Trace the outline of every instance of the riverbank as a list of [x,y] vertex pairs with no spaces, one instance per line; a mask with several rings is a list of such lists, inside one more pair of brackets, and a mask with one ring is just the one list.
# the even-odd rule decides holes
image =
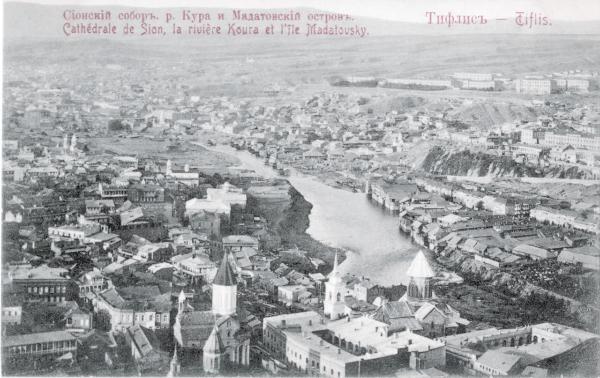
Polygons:
[[298,249],[307,252],[307,257],[321,259],[325,264],[318,270],[324,273],[328,272],[332,269],[335,253],[339,254],[340,263],[346,259],[346,251],[340,248],[335,248],[320,242],[309,235],[307,231],[310,226],[310,216],[313,206],[290,182],[286,181],[281,190],[287,190],[288,196],[277,200],[269,199],[269,200],[253,197],[247,202],[247,210],[254,214],[265,218],[269,227],[270,238],[277,241],[276,245],[278,250],[285,249]]
[[[288,207],[283,210],[281,221],[277,224],[277,231],[281,237],[282,245],[289,248],[297,247],[308,252],[309,257],[319,258],[324,261],[326,265],[321,270],[328,273],[332,270],[335,253],[337,252],[340,265],[346,258],[346,250],[325,245],[311,237],[307,231],[310,225],[309,218],[313,205],[305,199],[303,195],[290,184],[289,195],[290,193],[290,203]],[[406,286],[402,285],[375,285],[372,291],[375,295],[381,295],[386,297],[391,300],[397,300],[403,295],[406,290]]]
[[290,196],[290,203],[288,207],[283,210],[282,219],[278,222],[276,229],[281,238],[282,244],[285,248],[293,248],[297,246],[300,249],[307,251],[309,256],[323,260],[327,265],[327,271],[331,271],[336,251],[340,263],[344,261],[346,257],[346,253],[343,249],[330,247],[312,238],[307,232],[310,225],[309,217],[313,207],[295,187],[290,184],[289,194]]

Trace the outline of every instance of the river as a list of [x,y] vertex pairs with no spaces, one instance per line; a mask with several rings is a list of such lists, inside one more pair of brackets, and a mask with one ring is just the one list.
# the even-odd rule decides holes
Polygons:
[[[408,238],[398,231],[398,219],[369,201],[363,193],[355,193],[329,186],[312,177],[293,171],[287,179],[313,206],[309,218],[310,224],[307,233],[316,240],[328,245],[348,250],[347,259],[339,266],[342,272],[368,277],[374,282],[381,285],[406,284],[406,271],[417,250]],[[202,147],[234,156],[240,160],[242,167],[253,170],[266,177],[277,177],[276,171],[264,165],[263,161],[246,151],[239,151],[226,145],[215,147]]]

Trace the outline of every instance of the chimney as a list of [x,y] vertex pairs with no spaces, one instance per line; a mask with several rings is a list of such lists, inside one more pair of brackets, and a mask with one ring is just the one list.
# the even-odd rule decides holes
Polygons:
[[309,326],[312,326],[312,319],[309,319],[309,324],[308,322]]
[[338,348],[338,354],[341,354],[341,348]]
[[286,326],[286,321],[287,320],[283,319],[281,321],[281,326],[284,327]]

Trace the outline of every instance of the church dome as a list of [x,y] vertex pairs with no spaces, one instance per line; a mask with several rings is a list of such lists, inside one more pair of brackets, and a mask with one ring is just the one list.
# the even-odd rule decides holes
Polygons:
[[427,259],[421,250],[420,250],[411,263],[411,264],[407,271],[407,276],[410,277],[426,278],[430,278],[436,276],[430,265]]
[[236,286],[237,282],[235,274],[229,263],[227,254],[225,254],[223,258],[220,266],[214,278],[213,283],[214,285],[227,286]]

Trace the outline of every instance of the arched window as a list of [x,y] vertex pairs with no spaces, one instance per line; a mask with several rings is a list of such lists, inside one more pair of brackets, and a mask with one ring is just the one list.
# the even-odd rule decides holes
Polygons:
[[513,347],[515,346],[515,339],[513,338],[511,338],[510,342],[510,346]]

